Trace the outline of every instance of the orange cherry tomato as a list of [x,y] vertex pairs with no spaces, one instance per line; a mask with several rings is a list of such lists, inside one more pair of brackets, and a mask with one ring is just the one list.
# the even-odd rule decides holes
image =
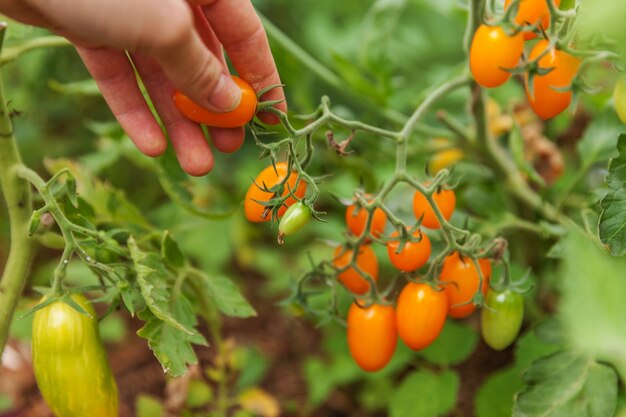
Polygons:
[[349,349],[352,357],[363,370],[370,372],[374,372],[386,367],[393,355],[397,344],[396,315],[393,307],[374,304],[367,308],[362,308],[354,302],[349,309],[347,320],[347,337]]
[[485,87],[491,88],[499,86],[508,80],[511,74],[504,70],[516,67],[523,52],[524,40],[522,33],[510,36],[506,33],[502,27],[482,25],[475,32],[470,49],[470,69],[477,83]]
[[[441,227],[433,209],[424,195],[417,190],[414,195],[413,204],[414,216],[419,220],[423,215],[422,222],[422,226],[432,229],[437,229]],[[435,202],[441,213],[446,220],[450,219],[455,208],[456,202],[456,197],[454,191],[441,189],[433,194]]]
[[[271,220],[271,211],[264,217],[266,207],[258,203],[258,201],[269,201],[274,197],[272,193],[267,192],[259,188],[265,186],[270,189],[277,184],[283,181],[287,175],[288,167],[286,162],[280,162],[276,164],[276,169],[271,165],[265,168],[255,179],[255,183],[251,184],[247,191],[244,202],[244,209],[247,220],[257,223],[264,222]],[[306,182],[300,181],[296,190],[297,174],[293,170],[285,186],[282,196],[288,195],[290,189],[299,198],[304,197],[306,190]],[[283,215],[289,206],[297,201],[292,197],[289,197],[284,203],[277,213],[279,217]]]
[[[420,230],[414,232],[414,236],[417,237],[421,236],[421,240],[417,242],[406,241],[403,250],[397,253],[401,243],[397,240],[391,240],[387,242],[387,250],[390,261],[399,270],[408,272],[417,270],[426,264],[431,254],[431,244],[430,240],[426,234],[419,231]],[[393,238],[400,236],[396,230],[390,237]]]
[[[569,87],[577,73],[580,66],[580,60],[577,58],[561,50],[553,49],[539,60],[539,66],[544,69],[553,68],[553,70],[544,75],[536,75],[533,80],[534,88],[534,94],[530,95],[528,75],[525,78],[526,93],[531,106],[535,113],[541,118],[545,120],[556,116],[566,109],[570,105],[572,98],[572,91],[563,92],[554,90],[560,88]],[[540,40],[531,51],[529,59],[534,61],[550,44],[544,40]]]
[[[550,12],[547,3],[548,0],[521,0],[518,4],[518,9],[515,17],[515,21],[519,26],[528,25],[535,25],[541,20],[541,27],[548,29],[550,22]],[[524,36],[525,40],[528,40],[536,38],[536,34],[532,32],[524,32]],[[512,0],[505,0],[505,9],[508,8]],[[554,0],[557,7],[560,5],[560,0]]]
[[398,298],[396,310],[396,322],[399,336],[407,346],[414,350],[421,350],[431,344],[439,335],[445,323],[448,310],[448,301],[444,292],[433,289],[430,285],[423,283],[416,283],[408,282],[402,290]]
[[503,69],[510,69],[516,67],[523,52],[524,40],[523,35],[519,33],[513,36],[509,36],[500,26],[493,26],[481,25],[475,32],[470,49],[470,69],[477,83],[485,87],[491,88],[499,86],[508,80],[511,74]]
[[[472,260],[468,258],[461,259],[458,253],[454,252],[445,259],[440,276],[440,280],[445,283],[444,292],[448,299],[449,307],[448,314],[454,318],[464,318],[475,312],[476,306],[471,302],[478,289],[479,281],[479,275],[475,266]],[[482,289],[483,296],[487,291],[489,287],[489,281],[491,274],[491,264],[489,260],[485,259],[479,259],[478,262],[483,276]]]
[[[361,207],[358,207],[354,204],[347,207],[345,217],[346,223],[351,233],[358,237],[360,237],[364,232],[368,216],[368,211]],[[385,212],[381,208],[376,208],[374,211],[370,229],[371,233],[374,237],[379,237],[384,230],[387,219]],[[372,196],[366,195],[366,198],[370,198]]]
[[[352,266],[346,270],[338,274],[338,279],[342,282],[345,287],[353,293],[360,295],[366,294],[370,289],[369,282],[358,272]],[[360,247],[356,260],[356,264],[360,270],[368,274],[376,282],[378,278],[378,261],[375,253],[369,245],[365,245]],[[336,268],[343,268],[349,264],[353,255],[353,250],[344,248],[340,246],[335,249],[333,264]]]
[[178,90],[174,92],[173,99],[176,106],[188,119],[196,122],[215,127],[230,128],[243,126],[253,118],[256,111],[257,103],[256,93],[247,82],[236,76],[231,76],[233,80],[240,88],[242,93],[239,105],[234,109],[230,111],[222,113],[214,112],[202,107]]

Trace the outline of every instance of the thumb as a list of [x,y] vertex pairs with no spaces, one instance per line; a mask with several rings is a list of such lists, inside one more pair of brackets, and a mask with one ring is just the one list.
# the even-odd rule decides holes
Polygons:
[[232,110],[239,104],[241,97],[241,90],[232,79],[226,69],[222,66],[221,62],[211,51],[207,49],[193,25],[193,19],[190,14],[178,23],[170,17],[168,24],[169,28],[166,33],[149,39],[146,46],[147,51],[160,65],[167,76],[175,86],[200,105],[211,110],[220,112]]

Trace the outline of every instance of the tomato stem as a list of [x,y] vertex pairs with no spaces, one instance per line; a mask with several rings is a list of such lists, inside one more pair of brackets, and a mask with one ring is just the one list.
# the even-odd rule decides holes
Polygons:
[[[32,212],[32,204],[31,191],[27,182],[19,178],[16,171],[17,167],[21,165],[21,159],[13,133],[13,127],[9,112],[6,106],[6,102],[2,80],[0,78],[0,188],[7,206],[11,232],[11,245],[9,254],[0,283],[0,358],[7,341],[9,329],[16,306],[26,281],[34,248],[34,240],[28,237],[29,223]],[[0,23],[0,50],[1,52],[6,30],[6,23]]]

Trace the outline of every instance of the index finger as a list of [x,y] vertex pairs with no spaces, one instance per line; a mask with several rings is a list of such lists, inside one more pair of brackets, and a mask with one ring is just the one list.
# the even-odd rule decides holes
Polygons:
[[[254,90],[258,91],[268,86],[281,84],[280,79],[270,48],[266,33],[252,4],[249,0],[199,0],[204,4],[203,9],[205,15],[216,35],[224,47],[234,66],[241,77],[251,84]],[[279,87],[268,91],[261,99],[265,100],[285,100],[283,88]],[[272,115],[266,114],[261,117],[267,123],[276,123],[277,119]],[[275,107],[285,112],[287,108],[286,102],[282,102]]]

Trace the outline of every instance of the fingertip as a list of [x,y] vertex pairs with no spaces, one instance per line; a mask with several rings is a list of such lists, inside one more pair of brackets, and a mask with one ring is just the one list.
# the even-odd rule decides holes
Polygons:
[[167,148],[167,143],[164,137],[159,139],[158,139],[141,143],[141,146],[138,142],[134,142],[138,148],[144,155],[155,158],[163,155]]
[[209,127],[209,133],[215,148],[224,153],[230,153],[234,152],[240,148],[244,142],[245,132],[243,127],[233,128],[225,128]]
[[183,170],[188,174],[192,176],[199,177],[203,176],[207,174],[213,169],[214,163],[214,159],[212,154],[210,150],[205,153],[203,151],[202,155],[185,154],[183,157],[179,156],[179,162]]

